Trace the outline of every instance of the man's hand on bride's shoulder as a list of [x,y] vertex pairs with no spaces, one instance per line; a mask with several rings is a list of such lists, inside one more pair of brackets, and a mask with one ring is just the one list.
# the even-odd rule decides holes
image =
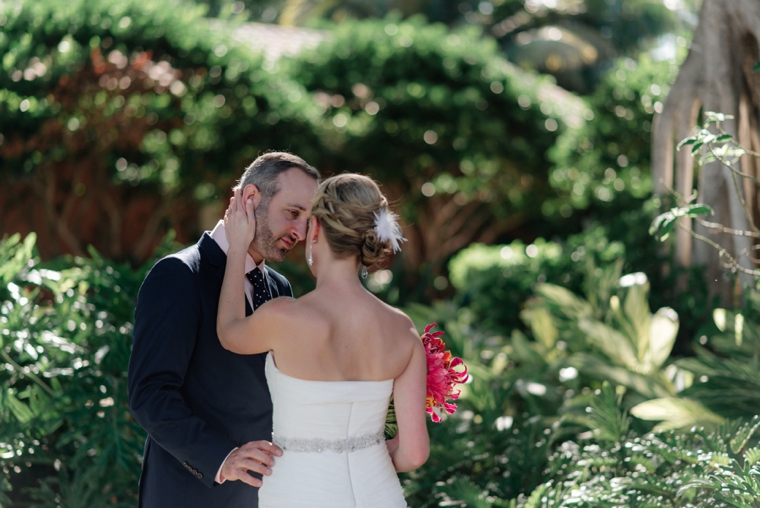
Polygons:
[[274,456],[282,456],[282,450],[278,447],[270,442],[266,441],[254,441],[245,444],[230,453],[223,465],[221,475],[225,481],[232,481],[239,480],[254,487],[262,487],[262,481],[254,477],[249,472],[255,472],[267,476],[271,475],[274,464]]
[[236,189],[234,195],[226,212],[224,218],[226,236],[231,249],[241,248],[246,251],[254,238],[256,227],[253,201],[249,198],[245,204],[242,200],[242,189]]

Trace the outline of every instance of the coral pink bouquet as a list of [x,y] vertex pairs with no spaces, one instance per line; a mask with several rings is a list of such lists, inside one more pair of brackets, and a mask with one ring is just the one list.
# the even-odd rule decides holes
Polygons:
[[[449,414],[453,414],[456,409],[457,405],[446,401],[450,399],[458,399],[460,392],[455,385],[465,383],[469,377],[466,367],[461,358],[453,357],[450,351],[446,350],[444,342],[440,337],[444,335],[444,331],[430,332],[438,323],[432,323],[426,327],[421,337],[426,350],[427,364],[427,387],[426,410],[431,416],[432,422],[440,422],[443,409]],[[460,371],[454,369],[460,366],[464,369]]]
[[[453,357],[450,351],[445,349],[445,344],[440,337],[444,335],[444,331],[430,332],[438,323],[432,323],[426,327],[421,337],[426,352],[427,364],[427,383],[426,410],[433,422],[440,422],[443,411],[452,415],[456,409],[456,404],[448,402],[449,399],[458,399],[461,390],[456,389],[456,385],[465,383],[469,377],[466,367],[461,358]],[[391,439],[397,432],[397,426],[394,406],[392,398],[386,421],[386,436]],[[462,368],[458,370],[454,370],[458,367]]]

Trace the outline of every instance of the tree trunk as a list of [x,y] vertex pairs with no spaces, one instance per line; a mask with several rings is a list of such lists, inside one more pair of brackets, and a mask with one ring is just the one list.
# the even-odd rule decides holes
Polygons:
[[[655,123],[652,146],[652,167],[655,192],[662,195],[670,188],[688,197],[694,188],[694,161],[687,147],[676,153],[674,170],[674,143],[692,134],[700,110],[720,112],[735,117],[723,123],[723,128],[747,148],[759,150],[757,130],[760,123],[760,76],[751,70],[758,61],[758,44],[760,40],[760,2],[756,0],[704,0],[689,53]],[[760,213],[757,188],[740,178],[736,187],[731,170],[714,162],[703,165],[699,172],[698,201],[710,205],[715,211],[715,216],[709,219],[732,229],[749,230]],[[705,265],[711,293],[720,295],[724,302],[730,302],[734,288],[726,279],[716,250],[701,242],[692,240],[688,233],[679,230],[675,241],[675,262],[682,266]],[[752,247],[750,237],[714,233],[696,223],[695,231],[718,242],[735,258]],[[759,165],[748,156],[742,159],[736,168],[756,178],[760,176]],[[749,256],[742,256],[741,266],[753,268]],[[741,204],[741,197],[746,197],[747,209]],[[691,228],[692,224],[684,218],[684,225]]]

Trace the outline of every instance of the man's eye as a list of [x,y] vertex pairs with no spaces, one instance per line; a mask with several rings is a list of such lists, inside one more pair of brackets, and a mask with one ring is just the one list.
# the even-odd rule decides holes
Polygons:
[[291,210],[290,212],[292,217],[295,218],[297,218],[299,215],[298,211]]

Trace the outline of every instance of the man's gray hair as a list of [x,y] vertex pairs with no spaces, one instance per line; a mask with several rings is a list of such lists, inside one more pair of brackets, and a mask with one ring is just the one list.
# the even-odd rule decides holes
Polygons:
[[292,168],[297,168],[317,181],[320,179],[320,174],[317,169],[307,163],[301,158],[295,155],[285,152],[270,152],[260,156],[256,159],[246,168],[239,181],[235,189],[242,188],[250,184],[256,185],[264,200],[271,199],[280,189],[277,179],[280,174]]

